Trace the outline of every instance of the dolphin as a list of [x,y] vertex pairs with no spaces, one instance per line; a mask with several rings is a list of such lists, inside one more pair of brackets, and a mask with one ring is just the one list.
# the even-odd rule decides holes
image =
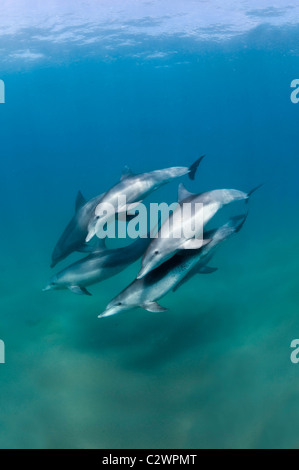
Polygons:
[[216,249],[220,243],[228,238],[235,233],[239,232],[247,219],[248,213],[242,215],[231,217],[229,222],[222,227],[221,229],[217,230],[213,230],[206,232],[206,236],[211,238],[211,242],[207,250],[201,254],[199,261],[195,264],[181,280],[181,281],[176,284],[172,290],[174,292],[185,283],[191,279],[195,274],[209,274],[214,272],[218,270],[218,268],[208,266],[208,264],[213,257]]
[[211,242],[205,246],[198,250],[183,251],[177,254],[141,279],[136,279],[109,303],[103,313],[98,316],[100,318],[112,315],[134,308],[140,307],[151,312],[162,312],[168,310],[156,302],[170,291],[176,289],[188,275],[188,279],[197,273],[210,273],[216,271],[216,268],[209,267],[207,264],[213,255],[215,250],[219,244],[241,229],[246,219],[247,215],[233,217],[224,225],[217,229],[206,232],[205,236],[211,238]]
[[52,261],[51,266],[52,268],[59,262],[75,251],[90,251],[94,248],[88,246],[85,241],[88,231],[88,224],[92,216],[97,205],[104,195],[104,193],[88,201],[83,196],[79,190],[78,192],[75,205],[75,213],[62,234],[57,243],[52,254]]
[[[114,208],[116,214],[128,213],[133,209],[146,197],[154,191],[174,179],[182,176],[188,174],[190,179],[194,180],[195,174],[198,167],[204,156],[199,157],[190,167],[173,167],[140,174],[134,174],[127,166],[123,171],[120,182],[113,186],[102,198],[96,208],[94,215],[91,219],[88,226],[88,233],[86,237],[86,242],[90,241],[97,232],[100,226],[102,226],[110,220],[111,215],[102,215],[102,208],[107,204]],[[123,207],[119,207],[119,196],[124,198],[126,203]]]
[[86,287],[113,276],[123,270],[129,265],[141,257],[150,242],[150,237],[146,238],[140,238],[128,246],[116,249],[102,249],[102,241],[99,239],[100,252],[95,246],[95,251],[81,260],[75,262],[52,277],[46,286],[43,291],[55,289],[57,290],[68,289],[74,293],[82,295],[91,295]]
[[[252,194],[233,189],[220,189],[198,194],[189,193],[182,184],[179,186],[178,199],[179,203],[177,207],[161,227],[156,237],[152,241],[143,256],[141,268],[136,279],[140,279],[174,255],[180,250],[198,249],[202,246],[206,245],[211,240],[202,238],[203,228],[221,207],[234,201],[247,199]],[[199,226],[195,228],[194,232],[188,236],[187,230],[193,225],[197,218],[200,222]],[[183,209],[187,203],[191,210],[186,213]]]

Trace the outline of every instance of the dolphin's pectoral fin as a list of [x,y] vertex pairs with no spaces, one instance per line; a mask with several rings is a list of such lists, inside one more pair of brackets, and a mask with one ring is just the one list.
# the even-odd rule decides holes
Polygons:
[[194,250],[199,249],[208,244],[209,242],[210,244],[211,239],[202,240],[193,238],[195,239],[190,239],[183,241],[183,242],[179,247],[180,250],[190,250],[190,249]]
[[152,301],[154,302],[147,302],[141,305],[141,307],[150,312],[163,312],[167,310],[167,308],[165,308],[160,305],[156,302]]
[[127,178],[133,175],[134,175],[134,174],[131,169],[127,166],[125,166],[122,172],[121,178],[121,182],[122,181]]
[[92,295],[85,287],[75,286],[68,286],[69,290],[74,293],[80,295],[86,295],[90,296]]
[[87,202],[83,195],[82,195],[81,191],[78,191],[75,204],[75,212],[76,212]]
[[182,183],[180,183],[178,189],[178,202],[180,202],[188,197],[193,196],[194,196],[194,193],[189,192]]
[[218,270],[218,268],[214,267],[204,266],[200,268],[199,269],[197,272],[199,274],[210,274]]

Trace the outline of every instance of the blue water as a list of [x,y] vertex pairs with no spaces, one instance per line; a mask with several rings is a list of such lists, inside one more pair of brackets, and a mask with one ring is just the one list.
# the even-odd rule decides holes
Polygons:
[[[299,336],[298,245],[299,161],[298,120],[299,106],[290,101],[290,82],[298,76],[299,55],[294,50],[299,30],[294,27],[268,27],[262,24],[251,31],[222,42],[199,41],[177,37],[147,40],[146,47],[155,51],[170,48],[177,53],[145,60],[142,55],[124,54],[119,46],[108,59],[101,53],[88,54],[80,48],[56,51],[49,60],[4,62],[0,76],[6,84],[6,103],[0,105],[1,167],[1,295],[0,336],[6,347],[6,363],[0,365],[0,448],[252,448],[299,447],[299,366],[290,361],[290,342]],[[171,293],[161,300],[168,312],[156,314],[139,309],[101,320],[97,318],[109,301],[136,276],[140,263],[136,263],[116,277],[91,287],[92,297],[77,296],[67,291],[41,292],[51,274],[50,257],[57,240],[73,212],[78,188],[88,198],[102,193],[118,181],[125,164],[138,172],[179,165],[187,166],[204,152],[206,156],[194,181],[182,179],[188,189],[194,192],[227,187],[248,191],[259,183],[266,183],[250,200],[248,219],[241,232],[220,248],[212,263],[220,269],[210,276],[196,276],[175,293]],[[174,182],[150,196],[152,201],[176,200],[178,183]],[[81,255],[75,253],[57,267],[66,266]]]

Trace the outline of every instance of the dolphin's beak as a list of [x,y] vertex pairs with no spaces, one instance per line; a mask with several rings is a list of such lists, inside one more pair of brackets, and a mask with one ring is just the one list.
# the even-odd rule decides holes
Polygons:
[[91,239],[92,239],[95,234],[95,231],[93,227],[92,229],[90,229],[87,235],[85,240],[87,244]]
[[92,221],[88,224],[87,231],[88,231],[87,235],[85,239],[86,244],[87,243],[92,239],[96,232],[96,219],[92,219]]
[[51,290],[51,285],[49,284],[41,290],[44,292],[45,291]]
[[141,279],[142,278],[151,271],[150,265],[145,265],[147,266],[142,267],[139,272],[137,276],[137,279]]
[[102,318],[106,317],[111,316],[119,312],[119,308],[117,307],[110,307],[112,308],[107,308],[105,311],[98,315],[98,318]]

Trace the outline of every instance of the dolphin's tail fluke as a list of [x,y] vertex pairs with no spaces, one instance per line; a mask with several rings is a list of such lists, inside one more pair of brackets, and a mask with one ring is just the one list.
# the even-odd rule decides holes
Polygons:
[[265,184],[263,183],[259,184],[259,185],[255,187],[247,193],[247,196],[246,203],[248,203],[248,201],[251,195]]
[[203,155],[197,159],[189,168],[189,178],[192,180],[194,180],[197,169],[202,160],[205,156],[206,155]]

